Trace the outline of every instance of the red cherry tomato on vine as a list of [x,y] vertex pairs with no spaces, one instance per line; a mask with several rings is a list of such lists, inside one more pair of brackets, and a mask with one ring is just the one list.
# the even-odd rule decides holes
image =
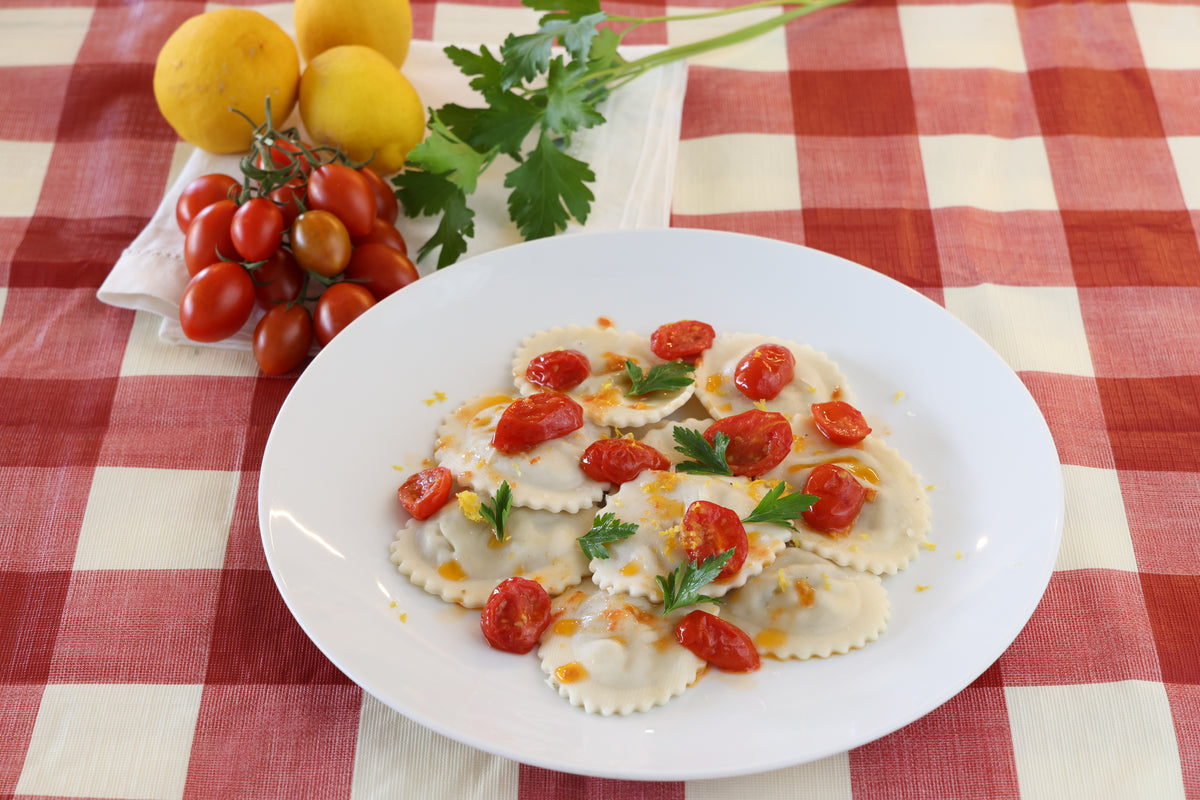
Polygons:
[[756,408],[718,420],[710,425],[703,434],[706,440],[712,445],[718,432],[723,433],[729,438],[726,454],[726,461],[734,474],[749,477],[758,477],[779,464],[789,452],[793,442],[792,429],[787,417],[777,412],[767,412]]
[[263,261],[271,256],[281,245],[284,226],[284,216],[275,203],[265,197],[256,197],[246,202],[237,209],[232,218],[230,232],[234,246],[241,258],[249,262]]
[[372,189],[376,204],[375,217],[380,219],[393,226],[399,215],[399,206],[397,198],[393,190],[379,174],[369,167],[362,167],[359,171],[367,180]]
[[376,202],[375,195],[368,180],[362,173],[342,164],[331,163],[320,166],[309,175],[307,194],[308,208],[332,212],[340,219],[351,236],[363,236],[369,233],[376,215]]
[[217,262],[196,273],[187,284],[180,302],[180,321],[184,334],[193,341],[210,343],[222,340],[236,332],[247,322],[253,310],[255,299],[253,282],[244,267],[235,262]]
[[534,384],[551,390],[565,391],[582,383],[591,373],[591,365],[586,355],[575,349],[561,349],[542,353],[531,360],[525,371],[525,378]]
[[309,352],[313,341],[313,325],[308,311],[302,304],[292,305],[275,305],[260,319],[255,328],[252,347],[255,358],[262,372],[268,375],[277,375],[287,373],[301,364]]
[[303,184],[298,181],[292,181],[273,190],[268,194],[268,198],[276,203],[283,216],[285,229],[290,228],[296,219],[303,210],[302,206],[306,195]]
[[357,247],[370,243],[377,243],[390,246],[407,256],[408,251],[406,242],[402,234],[391,224],[377,217],[373,222],[371,231],[364,236],[351,237],[353,245]]
[[692,359],[698,356],[711,346],[715,337],[715,331],[710,324],[694,320],[682,320],[662,325],[653,332],[650,340],[651,350],[660,358],[667,361]]
[[744,357],[735,368],[734,383],[744,396],[752,400],[770,400],[777,396],[784,387],[793,380],[795,359],[789,348],[774,344],[765,344],[757,347]]
[[851,405],[843,401],[829,401],[829,402],[813,404],[811,408],[814,423],[820,433],[831,442],[843,445],[852,445],[862,441],[872,430],[861,413]]
[[312,164],[304,153],[304,147],[287,139],[278,139],[268,148],[270,164],[260,151],[254,158],[254,165],[261,169],[279,170],[290,168],[294,163],[299,165],[298,175],[306,175],[312,170]]
[[551,600],[545,589],[535,581],[520,577],[511,577],[501,582],[491,593],[482,612],[480,624],[484,636],[492,648],[517,654],[529,654],[551,622]]
[[733,548],[733,554],[715,580],[728,579],[737,573],[743,566],[749,550],[748,536],[737,513],[730,509],[705,500],[691,502],[685,511],[677,538],[690,560],[699,562]]
[[206,267],[218,261],[238,259],[238,254],[232,239],[231,230],[232,219],[238,208],[233,200],[221,200],[202,210],[190,223],[185,237],[184,250],[185,264],[189,274],[193,276]]
[[416,268],[406,256],[394,248],[383,244],[369,243],[354,248],[347,266],[343,274],[346,279],[357,281],[367,288],[378,301],[419,279],[419,274]]
[[327,345],[336,335],[368,309],[375,304],[375,297],[364,287],[356,283],[338,282],[325,289],[317,300],[314,312],[314,329],[317,340],[323,346]]
[[604,482],[619,485],[633,479],[646,469],[657,470],[666,470],[670,468],[670,461],[652,446],[635,440],[620,438],[622,439],[601,439],[589,445],[580,458],[580,466],[585,475],[598,482]]
[[553,392],[545,392],[517,399],[504,410],[493,434],[492,444],[500,452],[510,454],[527,451],[546,441],[564,436],[582,427],[583,419],[581,406],[568,396]]
[[750,672],[760,668],[761,662],[755,646],[749,635],[733,624],[710,613],[697,609],[686,615],[676,628],[675,637],[678,642],[699,657],[721,670],[731,672]]
[[416,519],[425,520],[444,506],[449,497],[453,481],[451,471],[444,467],[433,467],[415,473],[405,480],[398,490],[398,499],[403,508]]
[[303,288],[304,274],[290,251],[284,248],[279,248],[264,261],[253,269],[251,276],[254,282],[256,299],[260,307],[268,310],[276,305],[296,300]]
[[348,232],[338,217],[326,210],[312,210],[301,214],[292,226],[291,239],[292,251],[300,267],[325,277],[334,277],[344,271],[350,260],[352,248]]
[[819,465],[812,470],[805,483],[804,493],[818,497],[811,507],[802,513],[803,520],[811,527],[819,532],[840,535],[848,533],[866,501],[868,490],[854,478],[848,470],[835,464],[826,463]]
[[180,195],[176,205],[176,219],[180,230],[186,234],[190,222],[203,210],[214,203],[231,198],[230,191],[239,185],[238,181],[229,175],[221,174],[207,174],[199,177],[190,182]]

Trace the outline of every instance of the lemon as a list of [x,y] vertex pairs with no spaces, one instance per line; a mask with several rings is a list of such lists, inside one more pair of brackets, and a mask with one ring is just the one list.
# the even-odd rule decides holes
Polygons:
[[256,126],[266,120],[265,101],[270,98],[273,124],[281,125],[295,105],[300,70],[295,44],[276,23],[256,11],[242,8],[228,8],[207,12],[186,20],[168,39],[159,52],[153,78],[154,93],[161,114],[183,139],[214,154],[246,151],[253,138],[253,125],[228,109],[235,108],[251,118]]
[[399,171],[409,151],[424,137],[425,119],[424,110],[417,92],[391,61],[374,49],[360,45],[342,45],[325,51],[311,61],[301,75],[299,98],[300,115],[311,139],[317,143],[337,146],[353,160],[364,161],[373,157],[371,168],[384,175]]
[[301,55],[308,62],[323,52],[336,46],[354,44],[370,47],[382,53],[398,68],[403,66],[410,44],[413,24],[409,0],[295,0],[294,17],[297,41]]

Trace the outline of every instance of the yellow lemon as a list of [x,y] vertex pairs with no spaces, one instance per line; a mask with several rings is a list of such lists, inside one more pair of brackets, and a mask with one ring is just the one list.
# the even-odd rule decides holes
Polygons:
[[255,125],[265,122],[265,100],[270,99],[273,124],[281,125],[295,105],[300,70],[295,44],[275,22],[258,12],[238,7],[210,11],[186,20],[168,39],[158,54],[153,80],[154,94],[162,115],[184,140],[213,153],[232,153],[247,150],[253,138],[253,125],[228,109],[235,108],[253,120]]
[[410,150],[423,139],[425,126],[424,110],[417,92],[391,61],[375,50],[362,45],[343,45],[325,51],[311,61],[301,76],[299,98],[300,115],[313,142],[337,146],[353,160],[362,161],[373,158],[370,165],[375,171],[385,175],[399,170]]
[[371,47],[384,55],[398,68],[403,66],[410,44],[413,24],[409,0],[295,0],[294,17],[297,41],[301,55],[308,62],[323,52],[336,46],[353,44]]

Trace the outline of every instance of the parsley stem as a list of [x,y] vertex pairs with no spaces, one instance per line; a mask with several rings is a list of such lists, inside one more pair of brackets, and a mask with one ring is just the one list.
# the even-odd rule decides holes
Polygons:
[[758,0],[760,1],[737,6],[705,12],[676,15],[666,15],[654,17],[633,17],[615,14],[606,15],[609,21],[631,23],[634,27],[652,23],[698,20],[712,18],[763,8],[797,5],[804,6],[818,4],[821,0]]

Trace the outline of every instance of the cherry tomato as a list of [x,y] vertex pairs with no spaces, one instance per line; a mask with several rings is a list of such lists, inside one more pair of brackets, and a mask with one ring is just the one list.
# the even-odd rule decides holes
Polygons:
[[260,151],[254,158],[254,165],[261,169],[279,170],[289,168],[294,164],[299,164],[298,175],[307,175],[312,169],[312,163],[304,152],[304,148],[288,139],[276,139],[268,149],[270,164]]
[[367,288],[378,301],[418,279],[419,274],[416,268],[406,256],[394,248],[383,244],[369,243],[354,248],[347,267],[343,274],[346,279],[357,281]]
[[254,282],[256,299],[260,307],[268,310],[277,304],[290,302],[298,298],[304,283],[304,274],[290,251],[284,248],[279,248],[264,261],[253,269],[251,275]]
[[407,256],[408,251],[406,242],[403,236],[393,225],[377,217],[373,222],[371,231],[364,236],[351,237],[352,242],[355,247],[370,243],[387,244]]
[[527,451],[546,441],[564,436],[582,427],[583,419],[581,406],[568,396],[553,392],[544,392],[514,400],[503,412],[493,435],[492,444],[500,452],[510,454]]
[[710,613],[697,609],[686,615],[676,628],[675,637],[678,642],[699,657],[721,670],[731,672],[750,672],[760,668],[761,662],[756,648],[749,635],[733,624]]
[[186,234],[191,221],[203,210],[214,203],[231,198],[229,193],[240,184],[233,177],[223,174],[207,174],[199,177],[190,182],[180,195],[176,205],[176,219],[180,230]]
[[715,331],[710,324],[694,320],[682,320],[662,325],[653,332],[650,339],[651,350],[660,358],[667,361],[683,359],[692,359],[701,354],[711,346],[715,337]]
[[851,405],[843,401],[831,401],[812,405],[811,410],[815,426],[824,437],[835,444],[848,445],[856,444],[870,434],[871,430],[862,414]]
[[591,365],[586,355],[575,349],[560,349],[542,353],[531,360],[525,372],[525,378],[536,385],[556,391],[565,391],[582,383],[591,374]]
[[281,246],[284,227],[284,216],[275,203],[265,197],[256,197],[241,205],[234,214],[231,223],[230,234],[237,253],[246,261],[253,262],[265,260]]
[[631,480],[644,470],[666,470],[670,468],[670,461],[652,446],[635,440],[620,438],[618,439],[600,439],[588,446],[580,458],[580,466],[585,475],[594,480],[618,485]]
[[376,215],[376,198],[368,179],[361,173],[343,164],[330,163],[320,166],[309,175],[307,194],[309,208],[331,212],[339,218],[352,236],[363,236],[369,233]]
[[314,210],[302,213],[293,224],[291,236],[292,251],[300,267],[325,277],[333,277],[344,271],[350,260],[352,247],[347,230],[337,216],[326,210]]
[[449,498],[453,481],[451,471],[444,467],[433,467],[415,473],[405,480],[398,490],[399,502],[408,513],[418,520],[425,520],[442,508]]
[[362,167],[359,171],[367,180],[372,189],[375,199],[375,217],[380,219],[393,226],[399,215],[399,206],[397,198],[393,190],[379,174],[369,167]]
[[303,184],[299,180],[294,180],[271,191],[268,196],[279,208],[283,216],[285,229],[290,228],[303,209],[303,202],[306,195]]
[[745,356],[735,368],[734,383],[744,396],[752,400],[770,400],[777,396],[780,392],[794,377],[794,356],[788,348],[775,344],[765,344],[757,347]]
[[316,337],[321,346],[325,346],[340,332],[376,302],[374,296],[364,287],[356,283],[338,282],[325,289],[317,300],[314,311],[314,329]]
[[718,432],[723,433],[730,438],[726,451],[726,460],[735,476],[758,477],[779,464],[789,452],[793,442],[792,429],[787,417],[777,412],[768,412],[755,408],[739,414],[723,418],[711,424],[704,432],[705,439],[712,445]]
[[484,636],[492,648],[518,654],[529,654],[551,622],[551,601],[548,593],[538,582],[521,577],[511,577],[501,582],[491,593],[482,612],[480,624]]
[[811,527],[819,532],[840,535],[848,533],[859,513],[868,495],[868,490],[854,478],[848,470],[835,464],[826,463],[819,465],[812,470],[805,483],[804,492],[818,498],[809,509],[802,513],[803,520]]
[[201,342],[215,342],[226,338],[239,330],[248,320],[254,307],[254,285],[246,269],[236,262],[216,262],[196,273],[187,284],[180,302],[180,321],[184,334],[191,340]]
[[718,581],[730,578],[742,568],[749,551],[748,537],[737,513],[730,509],[705,500],[691,502],[684,513],[678,538],[689,559],[698,562],[731,549],[735,552],[716,577]]
[[238,208],[234,201],[226,199],[217,202],[202,210],[190,223],[185,237],[184,252],[185,264],[189,274],[193,276],[206,267],[218,261],[236,259],[238,255],[231,234],[231,221]]
[[291,371],[301,364],[309,352],[313,341],[313,327],[310,314],[302,304],[292,305],[275,305],[261,318],[255,327],[252,346],[253,353],[262,372],[268,375],[279,375]]

